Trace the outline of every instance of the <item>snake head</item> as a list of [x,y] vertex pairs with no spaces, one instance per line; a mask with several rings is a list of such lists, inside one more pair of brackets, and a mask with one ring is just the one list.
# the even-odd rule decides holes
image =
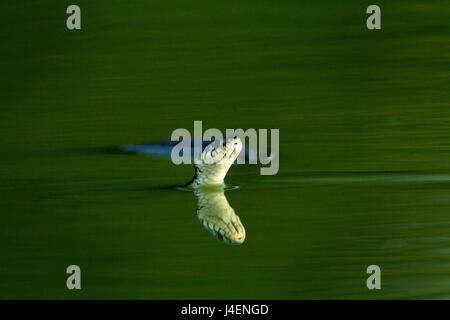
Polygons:
[[225,137],[216,140],[204,148],[202,152],[196,159],[196,163],[211,165],[217,164],[218,165],[231,165],[236,159],[240,153],[242,149],[242,143],[239,137],[235,136]]
[[196,157],[195,162],[196,176],[195,174],[194,184],[199,185],[222,184],[225,177],[229,169],[240,153],[242,149],[242,143],[239,137],[234,136],[217,139],[204,148],[201,154]]

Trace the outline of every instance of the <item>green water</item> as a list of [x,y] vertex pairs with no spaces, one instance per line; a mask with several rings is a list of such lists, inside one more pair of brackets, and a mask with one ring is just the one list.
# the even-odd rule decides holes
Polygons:
[[[382,30],[370,31],[365,27],[367,1],[145,1],[81,1],[82,31],[68,31],[65,24],[68,1],[2,1],[0,46],[1,93],[0,114],[0,298],[5,298],[244,299],[318,299],[450,298],[450,7],[448,1],[377,1],[382,11]],[[225,181],[241,187],[225,195],[246,229],[245,244],[231,247],[214,239],[197,219],[195,195],[167,188],[192,178],[192,166],[176,166],[166,159],[107,153],[102,149],[130,143],[169,139],[173,130],[182,127],[193,131],[193,120],[202,120],[204,128],[280,128],[280,170],[276,176],[260,176],[258,166],[232,167]],[[73,263],[82,269],[82,290],[67,290],[65,269]],[[380,265],[382,290],[366,289],[366,267],[373,264]]]

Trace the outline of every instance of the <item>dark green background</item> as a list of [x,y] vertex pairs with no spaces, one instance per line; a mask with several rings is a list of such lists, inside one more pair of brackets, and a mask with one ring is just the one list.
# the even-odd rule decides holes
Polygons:
[[[66,27],[68,1],[16,1],[2,1],[0,37],[1,102],[0,109],[0,298],[78,298],[201,299],[396,298],[450,298],[450,36],[450,6],[448,1],[376,1],[382,11],[382,30],[369,31],[366,27],[368,1],[99,1],[77,1],[82,13],[82,31],[69,31]],[[193,120],[202,120],[205,128],[280,128],[280,170],[277,176],[260,176],[256,166],[233,167],[226,180],[242,188],[225,193],[248,232],[243,246],[233,247],[217,242],[197,221],[194,195],[166,188],[190,179],[193,169],[189,166],[175,166],[169,160],[100,152],[103,148],[155,140],[169,140],[172,130],[181,127],[193,130]],[[78,264],[82,271],[82,291],[70,291],[65,287],[67,265]],[[366,287],[366,268],[375,263],[382,269],[382,290],[370,292]]]

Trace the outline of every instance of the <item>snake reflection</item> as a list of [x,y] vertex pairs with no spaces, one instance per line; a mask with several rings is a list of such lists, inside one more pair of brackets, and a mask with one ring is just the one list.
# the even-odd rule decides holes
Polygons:
[[245,229],[239,217],[229,203],[224,193],[224,186],[214,186],[216,187],[199,188],[194,191],[195,196],[197,199],[197,216],[200,221],[207,230],[220,241],[232,245],[240,245],[245,241],[246,233]]
[[[230,136],[215,140],[204,147],[201,153],[194,155],[194,176],[190,181],[176,188],[186,191],[193,191],[197,201],[197,214],[198,218],[206,229],[212,233],[219,240],[228,244],[241,244],[244,242],[246,235],[245,229],[235,211],[229,204],[224,194],[226,186],[224,182],[225,177],[232,164],[236,161],[242,150],[243,144],[239,137],[235,136]],[[146,152],[152,149],[152,145],[145,146],[126,146],[126,151],[137,151],[145,147]]]

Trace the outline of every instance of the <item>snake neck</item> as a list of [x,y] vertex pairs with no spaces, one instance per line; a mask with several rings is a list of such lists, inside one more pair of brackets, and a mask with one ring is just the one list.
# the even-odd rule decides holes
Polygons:
[[195,188],[202,186],[224,185],[224,179],[229,169],[240,153],[242,146],[241,140],[236,136],[232,137],[225,137],[219,140],[216,140],[210,144],[195,158],[194,167],[195,172],[193,178],[186,184],[184,186]]
[[195,189],[201,186],[200,180],[198,178],[197,170],[198,170],[196,165],[194,165],[195,172],[194,175],[190,181],[180,186],[182,187],[193,188]]
[[226,164],[224,165],[215,164],[213,165],[205,165],[197,164],[193,166],[195,171],[193,178],[187,183],[183,186],[194,188],[197,188],[201,186],[214,185],[224,185],[224,179],[227,173],[230,166]]

